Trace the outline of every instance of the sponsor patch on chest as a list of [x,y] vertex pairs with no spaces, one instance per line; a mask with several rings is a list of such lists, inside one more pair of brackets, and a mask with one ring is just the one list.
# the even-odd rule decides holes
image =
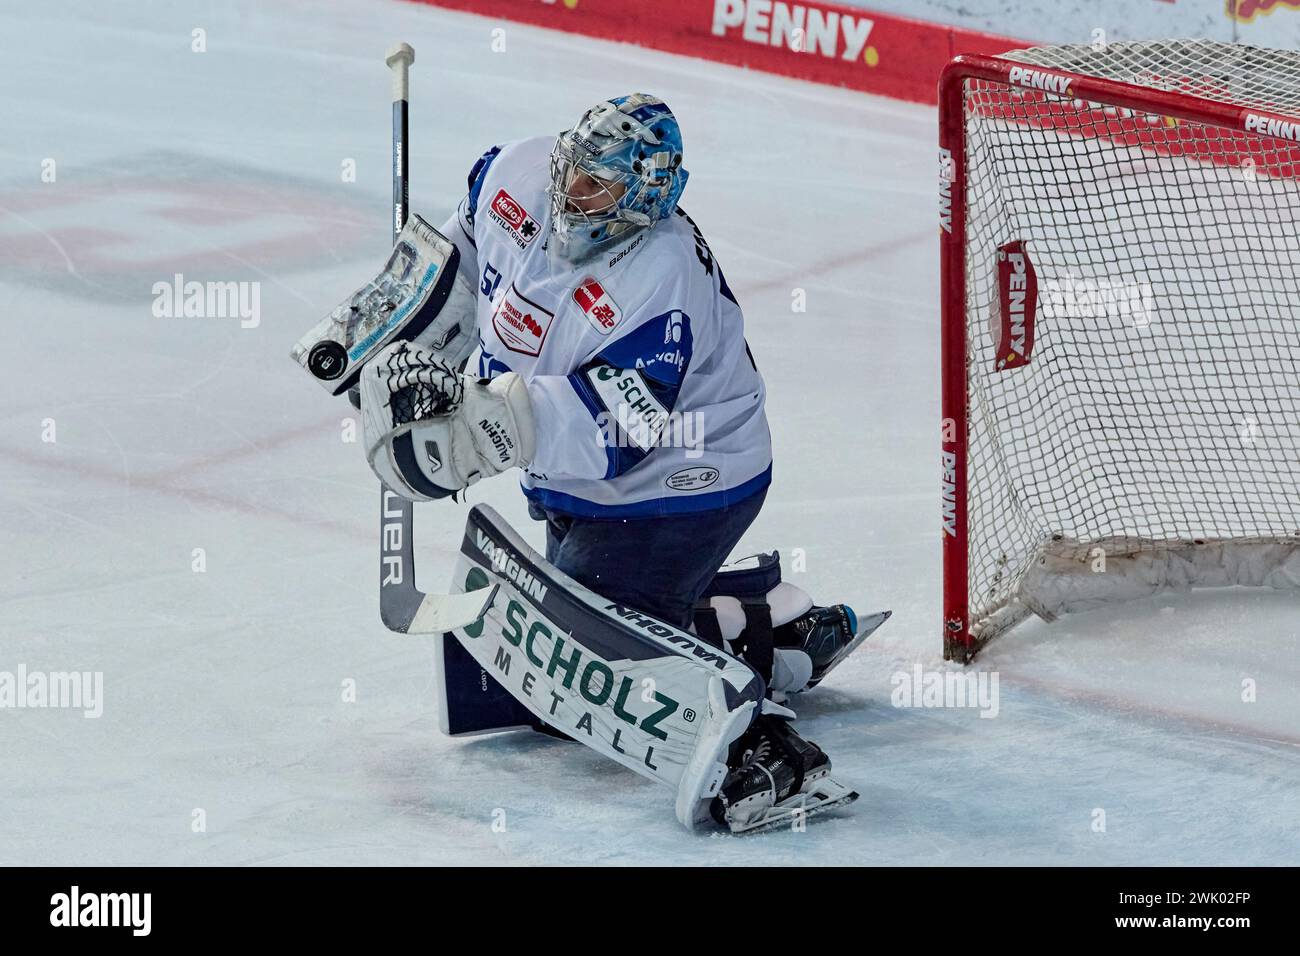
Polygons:
[[507,232],[521,250],[526,248],[542,230],[539,224],[505,189],[500,189],[489,206],[489,217]]
[[584,279],[573,294],[573,300],[583,311],[592,327],[600,334],[607,335],[617,326],[621,319],[621,311],[607,291],[597,279],[589,277]]
[[552,313],[521,295],[512,283],[507,292],[501,296],[492,319],[492,325],[498,339],[511,351],[532,356],[539,355],[554,317]]

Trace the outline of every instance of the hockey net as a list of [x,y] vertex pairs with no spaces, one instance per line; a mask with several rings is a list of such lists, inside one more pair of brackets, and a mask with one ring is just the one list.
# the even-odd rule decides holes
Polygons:
[[1176,587],[1247,585],[1300,588],[1300,54],[1201,41],[1034,48],[992,57],[960,57],[945,71],[940,98],[943,212],[945,657],[967,661],[981,645],[1033,612],[1045,618]]

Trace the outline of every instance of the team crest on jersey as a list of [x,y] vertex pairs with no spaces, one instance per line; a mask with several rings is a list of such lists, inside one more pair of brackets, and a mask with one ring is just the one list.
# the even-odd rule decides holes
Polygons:
[[500,299],[493,316],[492,324],[498,338],[510,351],[533,356],[539,355],[553,318],[553,314],[520,294],[513,284]]
[[521,249],[525,249],[541,231],[540,224],[504,189],[500,189],[494,198],[489,208],[489,217],[504,229]]
[[595,278],[586,277],[573,294],[573,299],[582,310],[595,330],[602,335],[607,335],[617,326],[621,319],[621,311],[610,295]]

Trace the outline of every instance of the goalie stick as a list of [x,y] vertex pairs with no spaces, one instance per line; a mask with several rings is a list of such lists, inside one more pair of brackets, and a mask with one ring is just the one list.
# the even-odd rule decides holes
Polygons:
[[[467,594],[424,594],[416,588],[413,537],[413,503],[395,494],[381,484],[380,555],[380,617],[387,628],[398,633],[433,634],[469,626],[482,618],[496,597],[497,587]],[[393,188],[392,233],[395,245],[408,217],[408,130],[409,68],[414,60],[414,50],[408,43],[397,43],[386,56],[386,63],[392,71],[392,139]]]
[[416,588],[412,533],[412,503],[381,486],[380,613],[386,627],[394,632],[416,634],[438,634],[471,626],[481,620],[496,598],[499,586],[466,593],[450,594],[440,593],[426,594]]

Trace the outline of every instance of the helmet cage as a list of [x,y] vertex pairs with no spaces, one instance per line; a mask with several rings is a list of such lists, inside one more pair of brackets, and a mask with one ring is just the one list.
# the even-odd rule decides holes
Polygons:
[[[653,183],[644,177],[633,174],[620,174],[593,160],[585,151],[575,146],[567,134],[559,137],[553,150],[550,163],[551,193],[551,208],[555,233],[587,234],[583,237],[590,241],[599,241],[612,233],[616,235],[652,224],[650,216],[636,208],[644,203]],[[574,196],[574,184],[579,170],[601,187],[607,201],[594,210],[584,210],[581,203],[589,203],[593,195]],[[615,188],[620,183],[625,188],[619,195]],[[614,229],[619,224],[624,224],[624,229]]]
[[[622,108],[629,100],[648,101],[648,97],[639,96],[602,103],[587,113],[576,127],[558,136],[550,158],[550,205],[552,229],[558,244],[569,258],[603,249],[650,225],[672,213],[689,174],[682,168],[681,143],[673,123],[671,140],[665,141],[653,128]],[[602,186],[607,201],[592,208],[592,182]],[[580,171],[587,177],[582,195],[575,195],[575,181]]]

